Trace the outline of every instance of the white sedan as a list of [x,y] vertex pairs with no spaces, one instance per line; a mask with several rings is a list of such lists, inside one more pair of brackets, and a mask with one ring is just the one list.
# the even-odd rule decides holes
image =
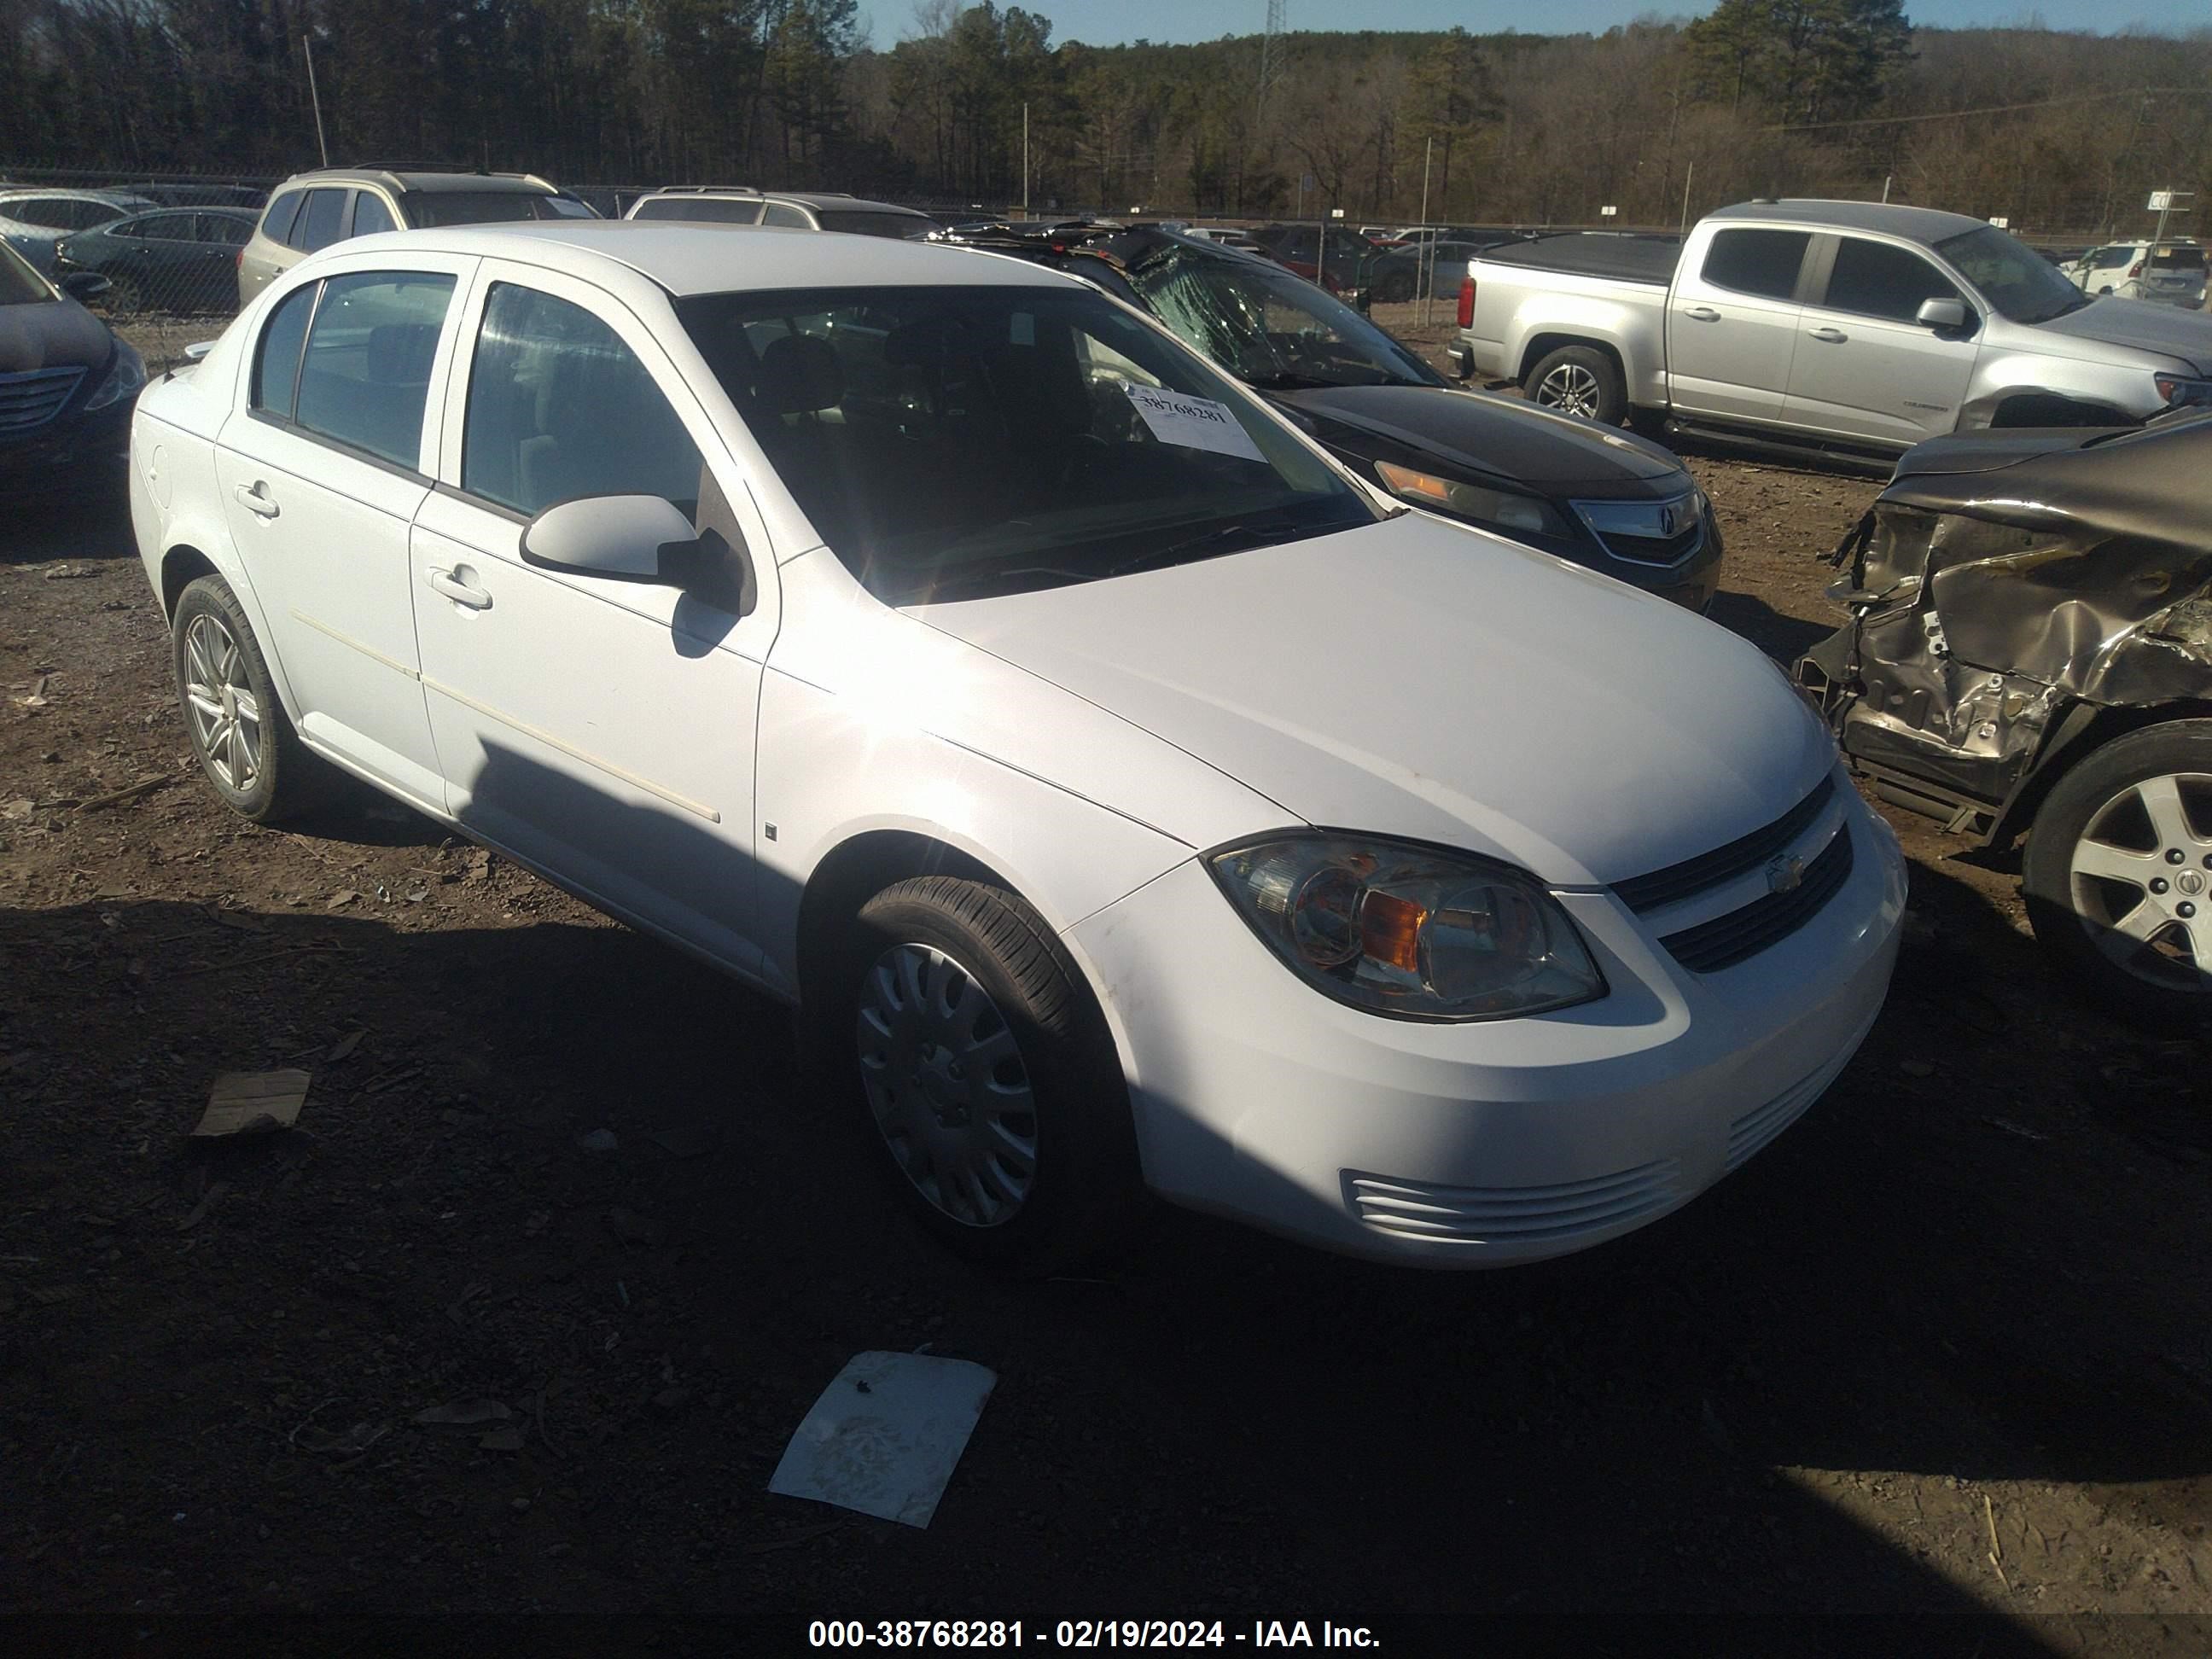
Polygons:
[[1036,1272],[1095,1248],[1152,1192],[1343,1251],[1433,1266],[1495,1266],[1575,1250],[1652,1221],[1739,1166],[1821,1094],[1875,1018],[1891,973],[1905,884],[1897,843],[1844,781],[1828,735],[1759,653],[1679,608],[1522,547],[1381,501],[1285,421],[1146,319],[1078,280],[975,251],[760,229],[551,222],[365,237],[300,262],[251,304],[200,363],[149,388],[135,416],[131,509],[147,571],[173,629],[177,690],[207,779],[239,812],[273,820],[349,772],[772,995],[799,1003],[824,1091],[869,1124],[891,1185],[941,1238],[988,1261]]

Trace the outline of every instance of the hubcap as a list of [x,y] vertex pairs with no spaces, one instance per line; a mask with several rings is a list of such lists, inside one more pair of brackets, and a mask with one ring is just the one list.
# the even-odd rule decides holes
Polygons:
[[1600,404],[1600,386],[1595,374],[1579,364],[1567,363],[1555,368],[1540,379],[1536,390],[1535,402],[1568,414],[1595,419]]
[[938,1211],[964,1225],[1000,1226],[1017,1214],[1032,1190],[1036,1166],[1036,1115],[1029,1073],[1009,1025],[988,993],[954,959],[932,946],[908,943],[884,951],[867,971],[861,988],[856,1032],[859,1062],[872,1120],[903,1174]]
[[195,744],[211,772],[228,788],[240,794],[250,790],[258,777],[261,726],[258,699],[246,676],[238,642],[219,617],[204,613],[195,617],[187,627],[185,699]]
[[2205,872],[2212,868],[2212,774],[2167,774],[2143,780],[2115,794],[2094,815],[2074,850],[2069,866],[2073,907],[2092,939],[2111,961],[2139,979],[2164,988],[2212,994],[2212,901]]

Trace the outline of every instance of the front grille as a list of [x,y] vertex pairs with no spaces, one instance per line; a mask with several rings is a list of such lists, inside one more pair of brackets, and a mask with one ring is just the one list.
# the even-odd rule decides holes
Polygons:
[[1852,869],[1853,854],[1849,823],[1839,826],[1827,847],[1807,866],[1798,885],[1786,891],[1771,893],[1722,916],[1662,938],[1661,943],[1678,961],[1695,973],[1712,973],[1738,963],[1779,942],[1809,920],[1842,887]]
[[66,404],[86,372],[82,365],[21,373],[0,374],[0,434],[16,434],[31,431],[52,421]]
[[1698,550],[1705,539],[1705,525],[1695,495],[1686,495],[1667,501],[1577,501],[1570,504],[1606,550],[1622,560],[1658,567],[1670,567],[1684,561]]
[[1761,864],[1794,842],[1816,819],[1835,794],[1832,775],[1824,778],[1802,800],[1771,823],[1708,853],[1615,884],[1614,890],[1631,910],[1640,914],[1679,902],[1730,879]]
[[1500,1188],[1443,1186],[1346,1172],[1347,1193],[1361,1221],[1380,1231],[1404,1237],[1510,1244],[1553,1242],[1609,1229],[1665,1210],[1683,1197],[1679,1160],[1668,1158],[1609,1176],[1550,1185]]

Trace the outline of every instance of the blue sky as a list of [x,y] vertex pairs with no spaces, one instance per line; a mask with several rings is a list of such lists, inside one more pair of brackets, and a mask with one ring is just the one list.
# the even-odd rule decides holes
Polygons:
[[[1461,25],[1477,33],[1512,27],[1530,33],[1599,32],[1641,15],[1693,15],[1711,9],[1711,3],[1645,4],[1638,0],[1548,0],[1540,7],[1499,5],[1475,7],[1462,0],[1286,0],[1290,29],[1427,29]],[[1265,18],[1265,0],[1015,0],[1053,21],[1054,40],[1078,40],[1103,46],[1145,38],[1161,42],[1186,42],[1258,32]],[[1906,13],[1916,23],[1943,27],[1990,25],[2037,17],[2050,27],[2113,33],[2136,24],[2155,32],[2177,33],[2212,24],[2205,0],[1905,0]],[[863,0],[878,45],[887,46],[913,33],[911,0]]]

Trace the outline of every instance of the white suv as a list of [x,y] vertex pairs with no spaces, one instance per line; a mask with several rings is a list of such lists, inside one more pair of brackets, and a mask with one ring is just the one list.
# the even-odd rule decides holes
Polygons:
[[175,678],[191,742],[216,793],[258,820],[295,811],[339,768],[802,1011],[822,1091],[864,1123],[893,1187],[939,1236],[983,1260],[1034,1272],[1091,1247],[1152,1190],[1339,1249],[1426,1265],[1490,1266],[1569,1252],[1652,1221],[1733,1170],[1807,1109],[1850,1057],[1884,1000],[1905,890],[1898,844],[1842,777],[1833,743],[1775,666],[1745,642],[1661,599],[1376,497],[1267,404],[1139,314],[1076,278],[961,248],[673,226],[547,223],[362,238],[301,261],[246,311],[198,365],[149,387],[135,416],[131,512],[146,569],[173,630]]
[[2148,240],[2106,245],[2091,250],[2060,269],[2085,293],[2158,301],[2189,308],[2203,307],[2206,295],[2206,261],[2204,249],[2192,240],[2172,240],[2157,244]]

